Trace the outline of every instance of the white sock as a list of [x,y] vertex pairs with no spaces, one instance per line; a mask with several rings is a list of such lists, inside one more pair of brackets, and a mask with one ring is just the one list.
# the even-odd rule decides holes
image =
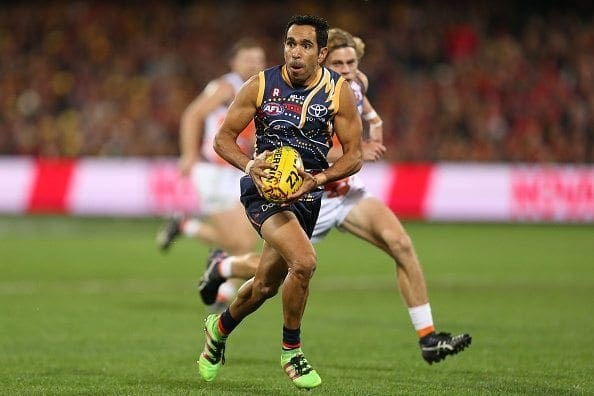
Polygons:
[[229,281],[227,281],[220,285],[218,292],[217,299],[218,302],[227,302],[227,305],[234,298],[237,291],[235,286],[233,282]]
[[219,272],[219,273],[222,277],[227,278],[231,277],[232,273],[232,267],[234,256],[229,256],[221,261],[218,268]]
[[428,331],[428,332],[433,331],[433,321],[430,304],[427,303],[422,305],[414,307],[409,307],[408,309],[412,324],[419,335],[422,336],[419,332]]
[[188,219],[183,222],[181,228],[182,228],[182,232],[185,236],[189,237],[193,237],[197,235],[198,232],[202,225],[200,221],[195,219]]

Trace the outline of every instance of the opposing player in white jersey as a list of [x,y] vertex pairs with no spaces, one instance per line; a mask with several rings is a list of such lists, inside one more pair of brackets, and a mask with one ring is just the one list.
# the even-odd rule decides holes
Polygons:
[[[162,250],[167,250],[178,235],[184,235],[213,246],[218,246],[236,255],[245,254],[256,249],[257,236],[245,215],[243,207],[239,200],[239,180],[244,174],[219,157],[213,150],[213,139],[227,113],[228,107],[243,84],[250,77],[266,67],[264,49],[253,39],[242,39],[233,46],[230,59],[230,72],[210,82],[198,96],[191,102],[182,115],[180,129],[180,152],[179,169],[183,176],[190,177],[198,195],[201,220],[183,215],[174,216],[157,234],[157,243]],[[229,284],[219,288],[220,283],[215,287],[202,281],[199,285],[201,296],[207,305],[213,304],[218,296],[223,300],[230,297],[234,290]],[[250,260],[243,262],[220,266],[220,276],[226,278],[244,278],[250,276],[256,269]],[[245,153],[252,153],[254,140],[254,127],[252,122],[237,142]],[[212,255],[216,257],[218,250]]]
[[[396,215],[380,200],[369,193],[356,174],[345,179],[326,184],[319,215],[311,238],[314,243],[320,241],[334,228],[351,233],[382,249],[395,261],[398,286],[408,309],[412,324],[418,335],[422,356],[429,364],[440,361],[449,355],[455,354],[464,349],[472,342],[469,334],[455,335],[435,331],[426,285],[421,265],[409,236]],[[366,97],[367,78],[358,68],[359,61],[364,52],[364,44],[362,40],[341,29],[334,28],[329,30],[328,49],[325,65],[342,75],[350,83],[355,95],[361,116],[368,124],[364,131],[363,151],[364,161],[374,161],[380,159],[385,151],[382,141],[382,121]],[[228,257],[223,254],[226,260],[231,259],[233,263],[257,261],[257,256]],[[336,143],[329,153],[329,161],[340,156],[340,145]],[[218,263],[219,256],[211,261],[210,266],[215,267]]]

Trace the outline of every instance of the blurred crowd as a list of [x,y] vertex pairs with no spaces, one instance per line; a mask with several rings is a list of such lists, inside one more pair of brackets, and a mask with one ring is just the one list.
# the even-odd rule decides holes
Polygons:
[[260,39],[267,50],[270,65],[282,62],[282,38],[287,17],[300,12],[325,16],[332,25],[351,31],[366,41],[366,52],[360,67],[370,78],[369,97],[384,120],[385,139],[389,149],[388,161],[594,162],[594,25],[590,3],[577,1],[558,2],[546,1],[530,6],[503,0],[499,2],[397,1],[301,1],[295,7],[282,2],[229,1],[127,2],[61,1],[1,3],[0,11],[0,155],[66,156],[177,156],[180,113],[208,81],[227,71],[227,53],[233,42],[246,35]]

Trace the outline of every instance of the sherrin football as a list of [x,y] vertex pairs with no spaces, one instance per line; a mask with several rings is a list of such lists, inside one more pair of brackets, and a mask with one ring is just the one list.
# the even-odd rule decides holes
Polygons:
[[303,178],[299,174],[298,170],[303,170],[303,164],[299,152],[292,147],[288,146],[282,146],[277,148],[270,154],[266,157],[266,162],[276,165],[276,169],[267,170],[269,176],[261,179],[264,185],[263,194],[268,201],[276,203],[281,203],[286,201],[287,197],[297,191],[301,186],[303,182]]

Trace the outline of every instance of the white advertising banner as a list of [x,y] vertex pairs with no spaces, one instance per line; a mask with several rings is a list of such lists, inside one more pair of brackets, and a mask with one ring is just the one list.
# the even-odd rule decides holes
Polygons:
[[508,220],[510,212],[510,186],[509,181],[510,167],[502,165],[476,165],[454,164],[435,165],[428,190],[426,200],[425,217],[437,220],[486,220],[493,221]]
[[[594,222],[594,166],[567,166],[455,163],[421,164],[394,164],[378,162],[365,164],[359,175],[371,193],[381,199],[400,217],[441,221],[484,221],[565,222],[588,223]],[[197,214],[200,209],[199,199],[189,179],[179,177],[175,158],[147,159],[132,158],[120,159],[86,158],[82,159],[35,159],[24,157],[0,157],[0,213],[56,213],[98,216],[161,216],[179,212]]]
[[0,157],[0,213],[22,213],[27,211],[28,202],[35,175],[35,165],[32,159],[15,157]]

